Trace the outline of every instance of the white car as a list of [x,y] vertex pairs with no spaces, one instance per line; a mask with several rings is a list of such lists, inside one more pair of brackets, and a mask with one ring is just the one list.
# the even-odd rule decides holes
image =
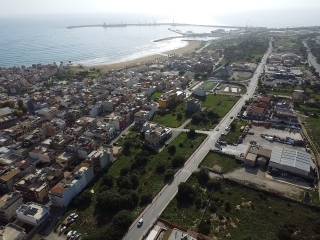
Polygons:
[[137,224],[138,227],[141,227],[143,224],[143,218],[140,218]]
[[67,238],[70,238],[72,236],[73,232],[71,229],[67,234]]

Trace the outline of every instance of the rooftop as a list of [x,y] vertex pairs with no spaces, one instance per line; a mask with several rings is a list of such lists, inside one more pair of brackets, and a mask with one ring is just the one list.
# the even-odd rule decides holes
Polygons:
[[310,154],[306,152],[296,150],[283,147],[284,148],[278,147],[274,147],[272,151],[271,156],[270,162],[271,162],[299,169],[308,172],[310,171],[310,167],[313,167],[313,162],[312,162]]

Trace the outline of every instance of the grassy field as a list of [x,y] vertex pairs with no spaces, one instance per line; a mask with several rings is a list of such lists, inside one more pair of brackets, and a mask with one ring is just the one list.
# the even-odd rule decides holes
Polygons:
[[[134,132],[130,132],[122,142],[120,145],[127,141],[132,142],[132,145],[130,149],[130,153],[126,155],[122,154],[104,174],[103,177],[108,176],[112,176],[116,183],[120,176],[123,169],[129,169],[129,175],[133,171],[138,175],[139,182],[138,187],[134,190],[139,197],[139,198],[143,195],[148,194],[152,197],[158,193],[165,184],[164,177],[164,173],[159,173],[155,170],[159,164],[163,165],[165,170],[166,169],[172,168],[175,173],[180,167],[173,168],[172,163],[172,159],[176,157],[180,157],[186,160],[204,140],[206,136],[204,135],[198,135],[193,139],[188,138],[187,134],[185,133],[180,134],[173,142],[160,153],[150,153],[146,156],[148,160],[143,170],[136,171],[136,170],[130,170],[130,168],[136,159],[143,150],[142,142],[138,133]],[[79,208],[75,209],[71,207],[69,211],[77,211],[80,217],[76,224],[72,228],[84,234],[89,232],[89,234],[102,229],[107,226],[108,222],[104,225],[98,225],[95,211],[96,199],[97,195],[103,190],[103,183],[101,177],[92,187],[93,194],[91,203],[83,208]],[[145,206],[138,205],[135,209],[130,210],[134,217],[138,216]],[[114,184],[111,190],[120,194],[123,194],[123,189],[118,188],[118,184]],[[174,155],[170,155],[167,150],[171,146],[175,146],[176,151]],[[109,213],[103,213],[107,215]]]
[[210,232],[208,235],[217,237],[219,239],[244,240],[244,239],[257,240],[296,239],[301,239],[305,240],[312,239],[317,239],[319,236],[318,226],[319,210],[315,210],[305,206],[268,195],[268,194],[244,187],[235,183],[231,183],[221,180],[221,191],[211,192],[206,188],[199,185],[195,177],[191,177],[188,181],[196,189],[197,195],[203,203],[202,205],[194,204],[188,207],[180,207],[176,198],[171,202],[164,212],[161,217],[166,220],[192,230],[197,231],[201,219],[209,219]]
[[242,133],[241,129],[242,127],[247,125],[247,121],[246,123],[245,121],[236,119],[232,124],[233,126],[234,124],[234,128],[231,128],[231,129],[227,135],[222,136],[222,140],[226,141],[229,145],[237,143]]
[[[153,121],[160,124],[165,126],[174,128],[178,127],[184,123],[187,119],[186,114],[186,107],[185,103],[181,103],[174,109],[167,113],[162,115],[158,114],[154,117]],[[180,118],[179,119],[179,114],[182,117]]]
[[209,91],[213,89],[217,84],[217,83],[210,81],[205,81],[201,87],[203,89],[206,91]]
[[239,97],[230,96],[220,95],[214,95],[212,94],[207,96],[205,101],[202,104],[202,106],[206,108],[207,110],[211,110],[218,114],[220,118],[224,117],[230,110],[233,106],[239,99]]
[[205,167],[211,169],[216,172],[223,174],[229,172],[230,172],[242,166],[241,165],[239,162],[237,162],[235,158],[225,155],[213,152],[209,152],[208,154],[202,162],[200,166],[203,167]]
[[[239,99],[239,97],[222,95],[219,95],[209,94],[203,102],[202,100],[202,107],[206,108],[206,111],[212,111],[218,115],[220,119],[224,117],[231,109],[234,105]],[[204,124],[203,122],[202,122],[198,124],[194,124],[190,123],[188,126],[188,128],[198,129],[205,130],[213,129],[214,128],[216,124],[213,123],[209,121],[209,122]]]

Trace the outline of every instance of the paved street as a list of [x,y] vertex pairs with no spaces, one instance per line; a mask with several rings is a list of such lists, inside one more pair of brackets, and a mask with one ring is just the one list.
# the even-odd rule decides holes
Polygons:
[[[186,181],[191,175],[191,174],[197,170],[200,163],[214,146],[226,127],[230,125],[232,121],[231,117],[235,117],[239,113],[245,102],[253,96],[258,84],[259,77],[263,72],[264,66],[266,63],[267,58],[270,54],[272,50],[272,46],[270,41],[270,46],[251,79],[248,89],[247,94],[241,97],[240,99],[216,127],[213,131],[209,132],[208,136],[205,140],[199,147],[190,157],[185,164],[183,168],[176,173],[174,180],[171,184],[164,187],[154,199],[152,203],[145,209],[132,225],[123,239],[126,240],[139,240],[143,238],[167,206],[177,193],[179,184]],[[137,222],[142,216],[145,222],[139,229],[137,226]]]

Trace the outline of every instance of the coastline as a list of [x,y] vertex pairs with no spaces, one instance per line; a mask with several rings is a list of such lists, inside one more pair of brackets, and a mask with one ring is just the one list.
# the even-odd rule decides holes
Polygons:
[[[146,56],[131,60],[115,63],[98,65],[94,66],[88,66],[82,65],[83,70],[84,69],[88,69],[93,68],[101,70],[103,72],[115,71],[127,68],[130,68],[146,64],[151,64],[160,60],[162,60],[173,54],[178,55],[183,55],[188,54],[193,52],[197,49],[201,47],[202,43],[202,41],[196,40],[186,40],[187,44],[186,46],[172,50],[156,54]],[[75,69],[79,68],[79,66],[74,66]]]

